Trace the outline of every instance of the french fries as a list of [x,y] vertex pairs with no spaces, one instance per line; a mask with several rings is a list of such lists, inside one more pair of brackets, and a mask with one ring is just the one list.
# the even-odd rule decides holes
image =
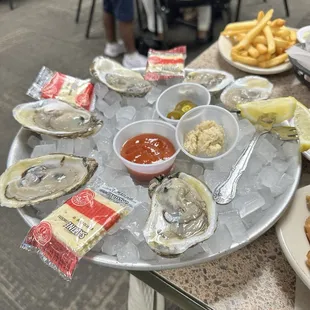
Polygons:
[[256,19],[248,21],[231,23],[227,25],[222,33],[222,35],[229,37],[233,43],[231,54],[232,60],[238,62],[251,66],[256,66],[262,68],[269,68],[280,65],[288,59],[288,55],[284,51],[295,44],[297,40],[296,35],[296,31],[286,27],[285,25],[286,21],[279,18],[272,20],[273,10],[271,9],[265,13],[262,11],[258,12]]

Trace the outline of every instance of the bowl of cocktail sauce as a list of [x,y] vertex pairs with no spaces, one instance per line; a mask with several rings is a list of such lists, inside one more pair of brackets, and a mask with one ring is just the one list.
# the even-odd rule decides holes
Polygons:
[[145,182],[149,181],[153,178],[162,174],[167,175],[171,171],[176,157],[180,150],[175,137],[175,127],[172,125],[162,121],[154,120],[142,120],[130,124],[121,129],[116,135],[113,141],[113,149],[116,154],[124,164],[131,175],[134,179],[141,182]]

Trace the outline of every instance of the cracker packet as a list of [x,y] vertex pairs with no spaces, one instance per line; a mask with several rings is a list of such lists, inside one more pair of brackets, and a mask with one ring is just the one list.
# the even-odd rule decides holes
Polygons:
[[37,100],[44,99],[54,98],[63,101],[72,105],[76,105],[84,108],[87,110],[93,110],[94,106],[93,93],[94,86],[89,79],[84,80],[69,76],[52,70],[44,66],[43,66],[40,71],[34,82],[28,90],[27,95]]
[[181,46],[165,51],[158,51],[153,49],[149,49],[147,66],[145,75],[144,76],[145,80],[152,81],[169,80],[167,79],[182,78],[182,80],[185,76],[185,68],[186,50],[186,46]]
[[46,264],[58,272],[61,276],[67,280],[71,280],[74,272],[80,259],[90,250],[94,247],[105,234],[111,228],[120,220],[129,214],[140,202],[128,196],[114,188],[102,186],[96,192],[88,188],[84,189],[73,196],[69,199],[61,206],[44,219],[38,225],[31,227],[20,248],[30,251],[36,252]]

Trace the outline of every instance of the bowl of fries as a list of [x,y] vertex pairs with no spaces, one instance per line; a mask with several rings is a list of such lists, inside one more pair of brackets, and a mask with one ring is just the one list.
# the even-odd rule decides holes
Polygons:
[[296,29],[290,28],[285,26],[286,21],[280,18],[272,20],[273,12],[273,8],[264,14],[263,10],[259,12],[256,19],[249,21],[231,23],[226,26],[218,41],[218,45],[220,53],[225,60],[233,66],[243,71],[255,74],[267,75],[280,73],[289,70],[292,66],[285,51],[290,47],[296,43]]

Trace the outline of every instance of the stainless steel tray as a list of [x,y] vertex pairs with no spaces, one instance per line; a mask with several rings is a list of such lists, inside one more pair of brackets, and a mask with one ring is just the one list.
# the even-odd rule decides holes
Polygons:
[[[301,157],[299,157],[299,161],[295,171],[294,182],[291,186],[285,193],[278,197],[274,206],[267,209],[262,218],[253,226],[247,231],[247,234],[241,242],[233,243],[230,248],[218,253],[208,255],[207,253],[201,253],[195,258],[190,258],[182,260],[179,262],[165,260],[165,262],[153,261],[145,261],[141,260],[136,263],[119,263],[116,257],[92,251],[89,252],[85,258],[93,262],[94,263],[110,267],[131,270],[160,270],[184,267],[213,260],[229,254],[245,246],[253,241],[273,226],[285,211],[288,206],[290,201],[293,196],[298,185],[301,173]],[[31,132],[25,129],[20,129],[12,143],[7,162],[7,167],[22,159],[30,157],[31,151],[30,147],[27,146],[27,141],[31,134]],[[39,223],[40,220],[35,216],[36,212],[32,207],[28,207],[17,210],[27,224],[31,227]]]

